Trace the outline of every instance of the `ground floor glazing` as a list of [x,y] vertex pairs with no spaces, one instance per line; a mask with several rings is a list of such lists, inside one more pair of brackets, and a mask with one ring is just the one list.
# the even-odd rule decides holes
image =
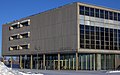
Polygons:
[[45,54],[39,55],[41,54],[31,55],[22,55],[18,57],[20,58],[19,61],[21,70],[22,68],[29,69],[38,69],[53,70],[114,70],[118,65],[118,61],[117,63],[119,55],[111,54],[97,54],[81,53],[74,53],[70,54]]

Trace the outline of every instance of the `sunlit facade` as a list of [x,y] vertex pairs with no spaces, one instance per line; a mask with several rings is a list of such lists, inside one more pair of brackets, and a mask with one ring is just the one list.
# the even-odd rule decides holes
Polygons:
[[120,64],[120,15],[120,11],[108,8],[91,5],[78,2],[77,2],[63,6],[50,10],[18,20],[8,23],[3,25],[2,44],[2,53],[3,57],[6,56],[18,56],[19,58],[20,69],[26,68],[24,69],[34,69],[55,70],[113,70],[117,68]]

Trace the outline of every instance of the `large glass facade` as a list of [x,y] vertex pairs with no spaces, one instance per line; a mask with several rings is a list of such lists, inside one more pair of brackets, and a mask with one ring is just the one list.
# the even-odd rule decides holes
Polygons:
[[79,54],[78,59],[79,60],[78,65],[79,65],[78,68],[80,70],[95,70],[95,54]]
[[120,21],[120,13],[109,11],[104,10],[100,9],[93,8],[84,6],[80,6],[80,15],[84,15],[93,17],[102,18],[103,18],[111,20]]
[[93,49],[97,49],[112,50],[120,50],[120,32],[119,34],[120,30],[120,29],[116,29],[101,27],[96,26],[84,25],[80,24],[80,48]]
[[108,54],[102,54],[101,57],[101,69],[104,70],[114,70],[115,68],[115,55],[111,54],[112,55]]

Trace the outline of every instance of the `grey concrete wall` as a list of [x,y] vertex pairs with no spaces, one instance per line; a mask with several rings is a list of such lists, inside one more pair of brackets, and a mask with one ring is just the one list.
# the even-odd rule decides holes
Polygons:
[[[28,19],[29,17],[31,24],[30,22],[30,26],[21,28],[20,29],[16,29],[11,31],[9,31],[9,26],[14,22],[7,24],[3,25],[3,34],[2,39],[3,37],[2,48],[2,55],[14,55],[31,54],[36,54],[37,52],[38,51],[34,49],[38,49],[39,50],[38,53],[48,53],[69,52],[74,52],[77,48],[77,7],[76,3],[72,3],[74,4],[71,4],[59,7],[39,14],[35,15],[22,19],[18,20],[19,21],[23,21],[21,20]],[[13,34],[22,33],[20,32],[30,31],[30,38],[26,38],[17,40],[9,41],[9,36],[11,36]],[[19,50],[9,51],[9,47],[12,45],[16,45],[23,44],[25,43],[30,43],[30,49],[26,50]]]

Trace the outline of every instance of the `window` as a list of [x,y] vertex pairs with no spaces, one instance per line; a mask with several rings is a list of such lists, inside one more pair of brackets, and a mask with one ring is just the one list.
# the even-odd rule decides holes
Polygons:
[[26,38],[30,37],[30,32],[26,32],[28,33],[21,33],[19,36],[19,38]]
[[120,21],[120,13],[118,13],[118,21]]
[[21,45],[20,44],[19,49],[29,49],[30,48],[30,44],[26,44],[28,45]]
[[90,16],[94,17],[94,8],[90,8]]
[[85,30],[88,31],[89,31],[89,26],[85,25]]
[[113,12],[109,12],[109,19],[112,20],[113,20]]
[[18,35],[13,35],[9,37],[10,42],[11,40],[15,40],[18,39]]
[[80,48],[84,48],[84,44],[82,44],[81,43]]
[[96,27],[96,32],[99,32],[99,27]]
[[95,17],[99,17],[99,9],[95,9]]
[[108,19],[108,11],[105,11],[105,19]]
[[20,27],[29,26],[30,24],[30,20],[25,20],[20,23]]
[[94,31],[94,26],[91,26],[90,29],[92,31]]
[[84,35],[84,30],[80,30],[80,35]]
[[19,24],[17,23],[13,23],[15,24],[11,24],[13,25],[9,27],[9,30],[18,29],[19,28]]
[[80,14],[83,15],[84,15],[84,6],[80,6]]
[[85,7],[85,15],[89,16],[89,7]]
[[13,46],[9,47],[9,49],[10,51],[14,50],[18,50],[18,46]]
[[100,18],[104,18],[104,10],[100,10]]
[[80,30],[84,30],[84,25],[80,25]]
[[118,13],[114,12],[114,20],[117,20],[117,14]]

